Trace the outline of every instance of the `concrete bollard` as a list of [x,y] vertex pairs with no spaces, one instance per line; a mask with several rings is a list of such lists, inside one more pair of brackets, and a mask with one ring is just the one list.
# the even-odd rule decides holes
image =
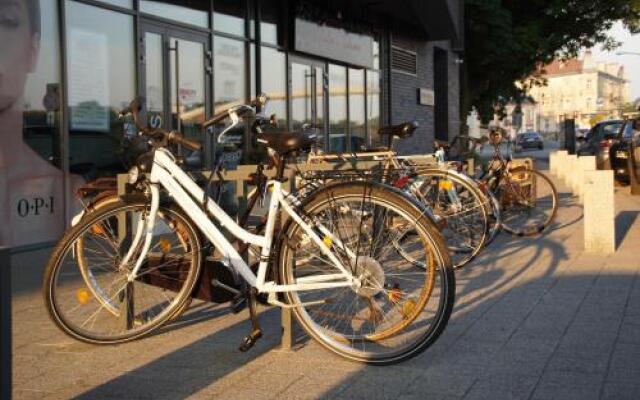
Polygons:
[[574,194],[576,193],[575,189],[577,157],[578,156],[569,154],[567,158],[565,177],[565,183],[568,187],[570,191]]
[[557,154],[555,153],[550,153],[549,156],[549,172],[553,174],[555,174],[555,170],[557,167],[556,162],[557,164]]
[[614,186],[613,171],[609,170],[601,171],[584,171],[584,244],[586,252],[595,253],[603,255],[610,254],[615,252],[615,219]]
[[566,171],[566,158],[569,153],[565,150],[560,150],[553,153],[555,156],[555,168],[552,168],[551,172],[555,174],[559,178],[562,180],[564,179],[564,175]]
[[596,156],[582,156],[578,158],[578,172],[579,178],[578,191],[579,203],[584,205],[584,177],[587,171],[594,171],[597,169],[596,164]]

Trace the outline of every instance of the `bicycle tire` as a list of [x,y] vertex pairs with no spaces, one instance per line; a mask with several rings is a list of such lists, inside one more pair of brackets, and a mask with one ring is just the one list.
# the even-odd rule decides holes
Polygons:
[[[370,247],[356,247],[361,249],[366,248],[365,256],[357,252],[355,264],[351,267],[362,276],[379,274],[384,267],[389,269],[392,262],[378,262],[372,255],[383,257],[374,246],[387,226],[385,219],[375,221],[377,212],[381,216],[384,208],[398,213],[400,220],[391,220],[396,223],[412,224],[423,242],[418,245],[428,259],[428,270],[415,268],[405,274],[397,272],[393,289],[387,289],[394,278],[387,273],[386,278],[377,275],[376,285],[362,287],[370,291],[362,293],[350,288],[342,288],[338,295],[354,297],[357,307],[362,299],[364,308],[353,311],[351,322],[362,326],[367,323],[361,313],[369,313],[369,323],[374,324],[384,310],[385,301],[392,303],[391,291],[397,289],[401,299],[407,299],[398,307],[400,300],[389,307],[391,314],[383,314],[387,321],[393,321],[393,311],[402,314],[399,323],[370,334],[356,333],[353,325],[351,333],[343,333],[341,319],[349,316],[337,315],[332,310],[342,310],[339,305],[327,309],[332,303],[326,298],[322,309],[306,301],[307,296],[324,295],[317,290],[304,292],[303,300],[300,292],[285,292],[285,299],[290,304],[298,322],[309,335],[330,351],[350,360],[369,364],[382,365],[397,363],[417,355],[434,343],[444,330],[450,317],[455,297],[455,278],[446,246],[434,223],[426,216],[424,207],[408,196],[385,185],[371,182],[348,182],[333,184],[302,199],[302,209],[306,219],[317,222],[321,217],[321,213],[335,213],[346,208],[347,201],[363,202],[359,215],[374,221],[367,229],[343,233],[350,236],[359,242],[363,236],[371,235],[368,242],[375,244]],[[299,225],[289,221],[279,239],[277,264],[281,283],[290,284],[295,282],[297,273],[306,274],[305,265],[301,263],[294,264],[304,242]],[[416,285],[421,285],[421,273],[425,275],[424,285],[416,289],[421,297],[411,297],[405,283],[401,290],[398,281],[414,275],[418,276]],[[405,337],[424,327],[426,329],[413,340],[397,349],[389,350],[388,342]],[[333,329],[328,327],[327,314],[337,317],[337,326]],[[405,268],[412,268],[411,264],[399,257],[399,265]],[[433,313],[432,317],[417,321],[422,312]],[[365,212],[364,202],[367,198],[371,203],[371,212]],[[373,353],[373,344],[381,348],[379,352]],[[321,327],[316,317],[326,319]],[[379,283],[381,279],[389,279],[388,285]],[[335,228],[339,235],[341,228]],[[384,254],[392,254],[391,249]],[[303,253],[301,259],[307,261]],[[358,256],[363,262],[359,265]]]
[[[489,237],[490,229],[488,216],[491,211],[491,206],[488,199],[474,180],[466,176],[453,171],[436,168],[417,169],[417,174],[420,179],[424,179],[416,195],[420,201],[424,201],[433,211],[435,215],[443,219],[443,224],[442,232],[450,252],[454,269],[462,268],[474,259],[485,246]],[[458,200],[460,205],[456,204],[446,195],[448,191],[442,189],[440,183],[450,183],[456,196],[465,196],[464,201]]]
[[[507,174],[502,176],[495,194],[501,205],[501,215],[502,219],[501,224],[504,231],[518,237],[529,236],[533,236],[541,233],[554,221],[557,214],[559,201],[556,187],[550,179],[544,174],[539,171],[520,166],[509,170]],[[539,182],[547,186],[544,191],[544,198],[548,198],[551,202],[550,207],[547,212],[539,211],[545,213],[544,217],[537,217],[529,218],[520,224],[517,219],[517,213],[523,214],[516,207],[516,203],[522,207],[525,212],[531,212],[535,209],[542,209],[537,198],[538,194]],[[524,181],[530,181],[535,190],[536,199],[533,208],[529,203],[534,203],[525,199],[531,196],[531,192],[526,193],[526,189],[520,188],[521,184],[515,180]],[[512,179],[516,175],[516,179]]]
[[[183,211],[174,206],[160,206],[157,216],[169,218],[181,235],[187,235],[181,240],[188,243],[189,268],[181,287],[169,305],[149,321],[140,325],[141,317],[137,317],[131,324],[131,328],[121,333],[93,332],[84,328],[84,324],[78,327],[69,312],[64,310],[61,305],[64,298],[58,298],[58,291],[61,297],[68,290],[67,301],[71,301],[73,290],[58,288],[57,283],[62,275],[71,275],[67,272],[61,273],[67,255],[76,249],[76,240],[87,232],[110,218],[121,218],[121,214],[129,210],[149,209],[148,200],[142,199],[129,201],[121,200],[105,205],[83,217],[77,224],[67,231],[55,248],[46,266],[43,282],[43,293],[47,311],[54,323],[69,336],[82,341],[94,344],[116,344],[131,341],[147,335],[174,318],[188,300],[200,273],[201,261],[201,243],[194,224]],[[98,316],[105,307],[103,302],[96,297],[91,297],[95,290],[90,288],[90,294],[81,286],[76,292],[79,309],[88,304],[98,303],[98,310],[93,313]],[[121,303],[127,301],[135,301],[135,294],[131,294],[132,299],[122,299],[122,287],[110,297],[110,301],[116,301],[116,295]],[[141,310],[139,315],[149,315],[151,311]],[[130,285],[140,284],[136,287],[143,285],[138,280],[134,280]],[[69,285],[77,284],[72,278],[64,278],[70,281]],[[151,309],[160,307],[158,305],[146,306]],[[173,262],[170,258],[165,264],[169,265]],[[106,291],[114,289],[113,284]],[[70,272],[75,269],[72,264]],[[96,322],[92,321],[92,329]],[[163,257],[169,254],[163,252]],[[88,284],[83,278],[84,285]]]

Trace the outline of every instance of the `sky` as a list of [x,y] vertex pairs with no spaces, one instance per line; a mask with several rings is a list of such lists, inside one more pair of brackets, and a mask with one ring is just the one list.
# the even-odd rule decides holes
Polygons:
[[640,55],[616,55],[617,52],[627,51],[640,53],[640,34],[633,35],[624,27],[622,23],[616,23],[609,32],[618,41],[622,43],[620,47],[610,52],[604,52],[598,45],[591,50],[597,61],[616,62],[621,63],[625,68],[625,73],[627,78],[630,82],[630,101],[640,98]]

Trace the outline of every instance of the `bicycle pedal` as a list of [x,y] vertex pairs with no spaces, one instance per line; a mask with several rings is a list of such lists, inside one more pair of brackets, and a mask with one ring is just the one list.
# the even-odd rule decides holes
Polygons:
[[249,335],[244,338],[242,343],[239,347],[240,352],[246,352],[249,350],[254,346],[258,339],[262,338],[262,331],[259,329],[252,331]]
[[234,314],[237,314],[244,310],[247,306],[247,298],[244,296],[240,295],[235,297],[231,300],[230,306],[231,310]]

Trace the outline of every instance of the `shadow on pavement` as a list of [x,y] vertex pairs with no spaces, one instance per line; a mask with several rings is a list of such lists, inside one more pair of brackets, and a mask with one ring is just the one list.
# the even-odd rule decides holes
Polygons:
[[624,239],[640,213],[640,211],[622,211],[617,214],[615,220],[616,242],[616,248],[619,248]]

